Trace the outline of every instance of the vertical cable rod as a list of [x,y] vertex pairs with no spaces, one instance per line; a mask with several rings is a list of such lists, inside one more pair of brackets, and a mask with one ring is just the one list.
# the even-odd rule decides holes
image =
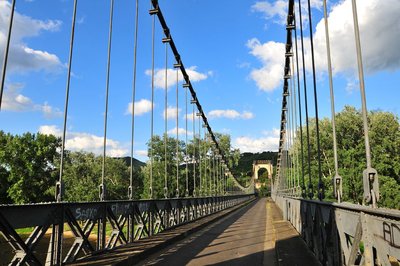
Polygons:
[[295,169],[296,163],[295,158],[296,160],[295,154],[294,143],[295,135],[295,131],[294,122],[296,119],[294,115],[294,108],[295,110],[294,103],[295,99],[294,94],[294,88],[293,90],[294,84],[294,74],[293,61],[291,58],[291,74],[292,72],[290,83],[290,102],[291,128],[291,138],[290,143],[291,143],[290,147],[292,156],[291,157],[291,165],[290,163],[292,174],[292,187],[293,185],[292,194],[295,195],[296,193],[297,188],[296,183],[296,173]]
[[362,110],[363,125],[364,133],[365,149],[366,159],[367,168],[363,172],[364,199],[365,203],[372,203],[372,207],[376,208],[378,206],[376,204],[379,200],[379,189],[378,174],[376,170],[372,168],[371,157],[371,151],[369,139],[368,116],[368,112],[366,102],[366,98],[364,77],[362,55],[361,45],[357,11],[356,1],[352,0],[352,8],[353,14],[354,28],[356,47],[358,68],[359,80],[361,96]]
[[165,91],[164,104],[165,108],[164,113],[164,120],[165,126],[164,131],[164,197],[168,199],[168,194],[167,165],[167,152],[168,138],[167,134],[168,128],[168,42],[166,42],[165,45],[165,87]]
[[195,110],[194,101],[192,104],[192,117],[193,135],[193,173],[193,194],[192,192],[193,197],[196,197],[196,141],[195,118]]
[[107,63],[107,67],[106,86],[105,105],[104,124],[104,128],[103,149],[102,172],[101,182],[100,189],[100,198],[103,202],[104,201],[106,196],[105,177],[105,170],[106,156],[107,134],[108,111],[109,88],[110,70],[111,60],[112,30],[113,18],[114,0],[109,0],[111,1],[110,6],[110,10],[109,33],[108,42]]
[[201,144],[201,119],[200,115],[197,115],[200,113],[196,114],[198,118],[198,144],[199,162],[199,179],[200,177],[199,184],[199,193],[201,197],[203,192],[202,179],[202,156],[201,151],[202,153]]
[[151,128],[150,149],[150,175],[149,194],[149,198],[152,199],[153,197],[153,172],[154,158],[153,154],[154,142],[153,138],[154,136],[154,92],[155,66],[154,60],[155,52],[155,16],[153,16],[152,27],[152,60],[151,81]]
[[176,69],[176,198],[179,198],[179,71],[180,70]]
[[[4,89],[5,80],[6,76],[7,64],[8,62],[9,50],[11,39],[12,29],[14,17],[16,0],[12,0],[10,12],[9,24],[7,36],[6,45],[5,45],[3,61],[1,78],[0,97],[0,111],[1,109],[2,101]],[[74,6],[76,6],[76,4],[74,1]]]
[[339,176],[338,169],[337,142],[336,128],[335,115],[335,98],[333,84],[332,64],[331,61],[330,39],[329,34],[329,26],[327,12],[327,4],[326,0],[323,0],[324,15],[325,27],[326,47],[327,51],[327,61],[328,65],[329,83],[330,92],[331,108],[332,130],[333,141],[334,163],[335,170],[334,183],[334,193],[337,200],[339,204],[341,202],[342,190],[342,178]]
[[187,197],[189,196],[189,192],[188,175],[188,135],[188,90],[186,87],[185,92],[185,114],[186,112],[185,119],[185,149],[186,147],[185,155],[186,173],[186,187],[185,196]]
[[318,106],[317,88],[316,81],[315,59],[314,52],[314,48],[312,24],[312,20],[311,5],[310,0],[308,0],[308,10],[309,26],[310,40],[311,50],[312,66],[314,97],[315,114],[316,124],[317,151],[318,163],[318,196],[319,200],[323,200],[325,196],[324,188],[324,184],[322,180],[321,158],[320,137],[319,125]]
[[300,140],[301,164],[301,170],[302,192],[302,197],[305,198],[306,196],[306,189],[304,175],[304,161],[303,134],[302,118],[301,97],[301,91],[300,78],[299,63],[298,50],[297,29],[296,16],[294,16],[294,23],[295,27],[294,31],[295,35],[296,63],[297,88],[298,95],[299,125]]
[[134,47],[133,68],[132,96],[132,104],[131,111],[132,115],[131,124],[131,136],[130,167],[130,184],[128,190],[128,198],[132,200],[133,198],[133,173],[134,169],[133,162],[134,152],[135,120],[135,109],[136,89],[137,67],[137,54],[138,32],[138,28],[139,6],[139,0],[136,0],[135,19]]
[[301,37],[301,42],[302,60],[303,70],[302,68],[303,76],[304,100],[305,104],[306,124],[306,131],[307,149],[308,171],[309,180],[308,187],[308,196],[311,200],[314,197],[313,188],[311,177],[311,153],[309,129],[308,103],[307,90],[307,86],[305,64],[304,40],[303,33],[302,19],[301,4],[301,0],[298,0],[299,6],[300,29]]
[[[293,111],[294,115],[293,126],[294,136],[293,145],[295,145],[298,138],[297,132],[298,124],[297,126],[298,118],[297,113],[297,109],[296,82],[296,75],[294,75],[295,69],[294,63],[294,59],[292,56],[291,64],[293,73],[292,77],[293,79],[292,83],[293,103]],[[292,149],[294,150],[295,154],[296,161],[295,166],[295,171],[297,182],[297,189],[301,188],[300,187],[300,183],[299,162],[299,156],[297,147],[293,147]],[[299,195],[299,193],[301,191],[297,191]]]
[[[66,92],[64,110],[63,128],[62,143],[61,149],[60,168],[59,178],[56,187],[56,193],[55,197],[57,202],[61,202],[63,198],[64,194],[63,177],[64,162],[65,146],[66,132],[68,112],[69,102],[69,94],[70,88],[71,72],[72,66],[73,50],[74,40],[75,28],[76,16],[77,4],[77,0],[74,0],[73,15],[71,30],[70,41],[69,53],[68,64],[67,76],[66,87]],[[15,1],[12,2],[15,4]]]

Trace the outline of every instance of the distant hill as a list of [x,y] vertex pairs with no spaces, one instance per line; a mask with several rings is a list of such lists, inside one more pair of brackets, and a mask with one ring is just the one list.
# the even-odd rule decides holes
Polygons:
[[248,176],[252,174],[252,167],[253,161],[258,160],[271,160],[274,166],[276,165],[278,152],[267,151],[266,152],[258,153],[252,153],[246,152],[241,154],[239,161],[237,166],[232,169],[232,173],[236,176],[241,176],[248,175]]
[[[141,167],[146,165],[147,164],[134,158],[133,159],[133,163],[134,169],[139,170],[141,169]],[[131,161],[131,157],[127,156],[128,157],[120,157],[116,159],[122,159],[129,168]]]

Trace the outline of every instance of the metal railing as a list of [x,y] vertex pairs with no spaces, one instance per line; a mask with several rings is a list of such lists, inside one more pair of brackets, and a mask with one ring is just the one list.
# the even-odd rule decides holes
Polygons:
[[112,248],[154,235],[158,233],[226,209],[254,198],[254,194],[211,197],[185,198],[177,199],[141,200],[131,200],[73,203],[52,203],[17,205],[0,205],[0,232],[6,241],[1,243],[1,249],[0,264],[19,265],[57,265],[74,261],[81,257],[95,252]]
[[400,257],[400,211],[396,210],[380,208],[375,208],[347,203],[331,203],[281,196],[275,196],[275,201],[283,213],[284,219],[290,221],[292,224],[301,235],[308,246],[312,250],[319,261],[324,265],[399,265]]

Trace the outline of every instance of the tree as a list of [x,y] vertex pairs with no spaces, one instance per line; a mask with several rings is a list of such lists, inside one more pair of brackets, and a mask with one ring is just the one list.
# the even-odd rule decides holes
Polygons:
[[[392,193],[400,189],[400,127],[399,118],[392,113],[380,111],[374,111],[368,113],[370,144],[371,148],[372,166],[377,170],[380,181],[382,195],[381,206],[391,207],[396,206],[395,196],[391,195],[387,190],[390,184]],[[358,203],[362,203],[363,197],[362,173],[366,166],[364,135],[361,112],[352,107],[346,106],[340,113],[336,114],[336,124],[338,153],[339,173],[343,179],[343,200]],[[326,195],[328,200],[333,200],[332,178],[334,173],[332,130],[331,121],[327,118],[319,120],[320,132],[320,141],[322,177],[325,187]],[[308,170],[306,136],[306,128],[303,126],[303,150],[305,178],[306,186],[308,185],[308,178],[310,174],[311,176],[314,193],[318,183],[318,163],[315,119],[309,120],[310,134],[311,174]],[[300,137],[295,140],[294,148],[290,151],[291,157],[296,154],[300,154]],[[301,167],[297,174],[301,176]]]
[[[143,183],[144,187],[143,189],[142,198],[150,198],[150,192],[149,187],[152,186],[153,192],[152,198],[164,198],[165,174],[165,162],[167,162],[166,175],[167,173],[167,189],[168,197],[175,197],[176,193],[176,185],[177,161],[179,164],[179,192],[182,197],[185,192],[185,180],[186,176],[185,171],[185,167],[183,167],[185,146],[183,141],[178,141],[178,154],[177,151],[177,142],[175,138],[171,137],[167,137],[167,153],[165,153],[165,146],[164,137],[157,136],[153,136],[153,140],[148,142],[148,154],[153,156],[153,165],[150,159],[143,168],[142,166],[142,171],[144,179]],[[151,179],[151,171],[152,173],[152,184],[150,183]]]
[[[20,136],[18,135],[13,136],[9,134],[0,133],[0,141],[3,146],[0,156],[0,173],[1,183],[7,186],[7,195],[5,200],[20,204],[25,203],[49,201],[54,199],[54,188],[56,177],[54,174],[54,161],[58,154],[57,150],[60,148],[61,142],[59,138],[49,135],[26,133]],[[5,195],[3,194],[5,189],[1,189],[2,197],[4,200]]]
[[[99,201],[99,185],[101,184],[102,166],[103,156],[97,156],[92,153],[80,152],[67,152],[65,158],[65,165],[63,174],[63,178],[65,185],[65,201]],[[130,169],[124,161],[124,159],[106,157],[105,164],[105,174],[106,196],[106,200],[116,200],[127,199],[130,175]],[[138,171],[134,171],[133,188],[134,198],[138,198],[142,192],[142,187],[141,176]]]
[[[214,157],[212,154],[213,146],[209,140],[199,139],[197,135],[186,145],[183,141],[179,141],[178,154],[176,150],[176,139],[172,137],[167,137],[167,156],[165,156],[165,145],[164,141],[165,137],[154,136],[152,141],[148,142],[148,154],[153,156],[153,165],[150,164],[151,160],[143,167],[144,181],[144,190],[142,196],[144,198],[149,198],[150,176],[152,170],[152,178],[153,198],[164,198],[165,162],[165,158],[167,161],[167,171],[168,197],[176,197],[176,176],[177,172],[176,165],[178,159],[179,167],[178,171],[179,179],[179,187],[180,197],[185,196],[186,186],[186,174],[188,177],[188,186],[189,194],[193,195],[194,184],[196,181],[196,195],[200,195],[200,187],[202,187],[202,194],[205,190],[210,191],[210,178],[216,177],[215,166],[212,159]],[[239,151],[231,148],[230,135],[216,134],[217,139],[226,159],[229,160],[228,164],[235,165],[240,155]],[[221,171],[217,173],[221,180]],[[216,189],[213,184],[211,189]],[[200,177],[200,170],[202,172]]]

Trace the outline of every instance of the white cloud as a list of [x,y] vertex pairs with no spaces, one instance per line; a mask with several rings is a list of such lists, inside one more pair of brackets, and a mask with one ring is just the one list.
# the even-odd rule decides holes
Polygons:
[[[207,74],[196,71],[197,67],[194,66],[187,68],[186,71],[189,76],[191,82],[196,82],[204,80],[213,75],[213,71],[209,71],[206,73]],[[165,69],[155,69],[154,80],[154,86],[157,88],[165,89]],[[176,85],[176,70],[174,69],[169,69],[171,68],[167,69],[167,87],[169,88],[174,85]],[[181,82],[183,81],[183,76],[179,70],[178,77],[178,81]],[[146,70],[145,73],[146,75],[151,76],[151,70]]]
[[[400,7],[400,1],[396,0],[388,0],[384,1],[372,0],[357,1],[358,16],[362,48],[363,61],[365,69],[368,73],[372,73],[383,70],[393,71],[400,68],[400,54],[398,51],[398,43],[400,43]],[[328,17],[331,46],[332,62],[334,73],[345,72],[353,74],[357,68],[351,0],[345,0],[332,7]],[[315,51],[317,68],[321,70],[326,70],[326,54],[324,20],[320,20],[317,25],[314,37]]]
[[[192,113],[188,113],[188,114],[184,116],[184,119],[186,119],[190,121],[193,121],[193,111]],[[195,118],[196,117],[196,113],[194,113]]]
[[254,114],[248,111],[244,111],[241,115],[241,118],[246,119],[250,119],[254,118]]
[[278,17],[279,21],[279,23],[284,24],[286,20],[287,15],[287,11],[288,5],[287,1],[282,0],[278,0],[271,4],[270,2],[266,1],[260,1],[255,3],[251,8],[253,12],[262,12],[266,19],[271,19],[275,17]]
[[[168,107],[167,110],[167,119],[169,120],[178,118],[177,117],[177,108],[175,107]],[[181,111],[180,107],[179,109],[178,107],[178,117]],[[162,114],[162,115],[165,120],[165,110]]]
[[[67,132],[66,137],[65,145],[66,149],[73,151],[81,151],[92,152],[98,155],[102,154],[103,150],[103,137],[92,134],[80,132]],[[118,157],[127,156],[129,149],[125,147],[119,142],[111,139],[107,139],[107,156]],[[60,137],[62,136],[62,130],[54,125],[44,125],[39,127],[38,131],[43,134],[51,134]]]
[[255,138],[243,136],[239,137],[234,140],[233,145],[235,148],[239,148],[241,152],[254,152],[252,153],[267,151],[276,151],[278,150],[279,142],[279,130],[277,129],[273,129],[272,131],[268,131],[264,132],[263,133],[264,136],[260,138]]
[[[177,128],[176,127],[172,129],[170,129],[167,133],[170,135],[176,135]],[[183,128],[178,128],[178,135],[184,135],[186,134],[186,130]],[[193,132],[191,131],[187,131],[187,134],[190,136],[194,135],[193,134]]]
[[[139,116],[149,112],[152,110],[152,102],[146,99],[142,99],[140,100],[135,102],[134,113],[135,111],[135,116]],[[128,105],[127,109],[125,114],[132,114],[132,103],[131,101]]]
[[46,118],[48,118],[61,117],[63,113],[57,108],[55,108],[47,104],[49,103],[46,102],[42,105],[35,105],[35,109],[36,108],[42,112]]
[[[269,20],[277,18],[274,22],[282,25],[285,25],[287,21],[288,1],[281,0],[277,0],[272,3],[269,1],[259,1],[250,7],[253,12],[259,12],[263,14],[265,19]],[[302,0],[301,3],[302,4],[303,22],[307,20],[308,9],[307,0]],[[322,0],[310,0],[310,4],[312,8],[321,9],[323,5]],[[297,6],[297,0],[295,4]],[[297,8],[295,6],[296,12]]]
[[261,44],[259,40],[254,38],[247,42],[247,46],[251,49],[250,53],[258,59],[260,60],[263,66],[258,69],[253,69],[250,74],[250,76],[256,83],[258,88],[264,91],[272,91],[278,87],[281,83],[283,78],[283,71],[284,59],[285,45],[282,43],[271,41]]
[[[9,53],[8,70],[13,72],[16,71],[20,72],[44,70],[51,72],[56,72],[61,70],[63,66],[57,56],[46,51],[39,50],[35,50],[29,47],[23,40],[29,37],[37,37],[41,32],[46,31],[54,32],[59,30],[62,23],[58,20],[48,20],[46,21],[34,19],[16,12],[15,12],[12,32],[12,36]],[[9,25],[9,16],[11,9],[11,4],[7,1],[0,1],[0,25]],[[2,52],[5,48],[5,45],[8,32],[8,27],[0,27],[0,49]],[[0,53],[0,62],[3,62],[3,53]]]
[[147,150],[138,150],[134,151],[135,154],[139,156],[146,157],[148,156],[148,154]]
[[208,116],[210,119],[215,118],[219,118],[238,119],[252,119],[254,116],[254,114],[250,112],[246,111],[242,112],[244,113],[239,113],[238,111],[230,109],[226,109],[228,110],[213,110],[208,113]]
[[17,112],[22,112],[37,111],[42,112],[45,118],[53,118],[62,116],[62,112],[57,108],[52,107],[46,102],[43,104],[36,104],[28,97],[22,94],[21,93],[24,87],[24,85],[20,83],[14,83],[12,84],[6,84],[3,97],[2,106],[2,110],[12,111]]
[[[400,69],[400,53],[398,53],[398,43],[400,43],[400,1],[396,0],[379,1],[374,0],[357,1],[357,6],[361,39],[363,60],[366,72],[370,74],[381,71],[394,71]],[[349,79],[357,78],[357,60],[355,46],[353,21],[351,0],[344,0],[333,6],[328,14],[332,64],[334,75],[343,74]],[[271,91],[279,87],[283,78],[284,56],[284,43],[268,42],[262,44],[255,38],[248,41],[247,46],[251,49],[250,53],[260,60],[263,64],[261,68],[253,70],[250,75],[260,89],[267,91]],[[314,35],[314,49],[316,68],[318,72],[327,72],[325,30],[324,19],[320,19],[317,24]],[[305,55],[307,71],[311,71],[311,53],[309,43],[309,38],[305,38]],[[311,2],[314,7],[321,8],[321,1],[317,0]],[[346,90],[351,91],[353,87],[351,83]],[[258,12],[266,4],[260,5]],[[274,16],[281,13],[275,11]]]

